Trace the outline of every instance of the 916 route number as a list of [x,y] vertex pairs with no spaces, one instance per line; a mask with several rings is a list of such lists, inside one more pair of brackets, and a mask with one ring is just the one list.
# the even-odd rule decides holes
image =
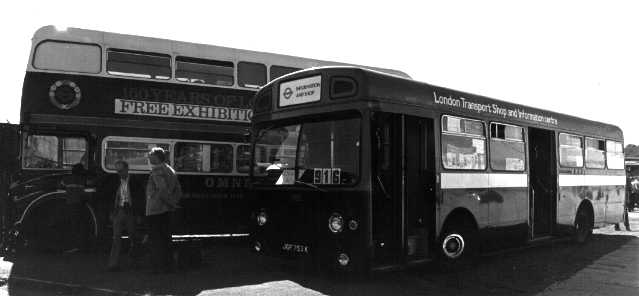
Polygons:
[[309,251],[309,247],[304,245],[301,245],[293,244],[286,243],[282,245],[282,250],[289,252],[302,253],[308,253]]

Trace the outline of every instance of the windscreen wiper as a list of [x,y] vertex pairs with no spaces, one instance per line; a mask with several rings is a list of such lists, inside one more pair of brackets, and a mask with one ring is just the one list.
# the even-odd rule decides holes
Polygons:
[[297,180],[294,182],[297,184],[302,184],[317,190],[321,192],[327,192],[326,190],[317,186],[313,184]]

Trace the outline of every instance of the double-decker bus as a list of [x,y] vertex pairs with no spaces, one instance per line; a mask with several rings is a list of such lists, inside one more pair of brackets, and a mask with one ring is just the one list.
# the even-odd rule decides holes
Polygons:
[[267,84],[256,94],[253,121],[253,173],[254,215],[252,243],[256,252],[306,260],[344,271],[380,270],[437,260],[450,268],[466,262],[479,252],[549,240],[563,236],[573,236],[576,241],[585,242],[591,236],[593,228],[622,221],[625,178],[622,130],[615,126],[418,82],[374,71],[350,67],[324,67],[292,73]]
[[[259,87],[280,76],[304,68],[338,63],[246,50],[73,28],[59,30],[51,25],[40,29],[35,33],[23,86],[20,116],[20,167],[14,176],[8,194],[2,197],[7,206],[4,221],[8,221],[4,234],[5,248],[13,244],[62,248],[68,242],[65,238],[69,231],[65,202],[67,191],[59,185],[75,164],[82,164],[88,175],[86,191],[85,232],[87,238],[102,237],[108,227],[108,213],[112,207],[100,187],[107,175],[115,173],[115,161],[127,160],[134,182],[145,183],[149,169],[145,154],[153,147],[165,148],[169,163],[177,170],[184,193],[176,233],[197,235],[246,233],[249,216],[244,198],[250,159],[249,144],[244,140],[252,116],[251,99]],[[406,76],[403,72],[382,69],[391,73]]]

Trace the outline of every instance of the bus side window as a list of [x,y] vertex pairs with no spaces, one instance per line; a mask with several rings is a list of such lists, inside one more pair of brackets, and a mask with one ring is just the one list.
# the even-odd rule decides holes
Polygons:
[[31,169],[55,169],[70,168],[74,165],[80,163],[86,168],[88,159],[87,154],[87,143],[86,139],[78,137],[61,137],[45,135],[29,135],[25,142],[23,161],[23,167]]
[[272,65],[269,72],[271,81],[276,79],[284,75],[301,70],[302,69],[290,67]]
[[150,150],[154,147],[162,147],[165,151],[166,158],[170,163],[171,145],[168,143],[160,140],[132,138],[124,139],[112,139],[107,137],[103,142],[102,148],[103,168],[106,171],[110,171],[115,172],[115,163],[119,160],[125,160],[129,165],[129,171],[147,172],[150,168],[147,155]]
[[495,170],[510,171],[523,171],[525,168],[525,147],[522,127],[511,125],[496,123],[491,123],[490,140],[490,160],[491,168]]
[[250,149],[250,145],[249,145],[241,144],[243,145],[238,145],[236,148],[236,166],[238,173],[248,173],[250,169],[250,156],[251,158]]
[[264,64],[248,62],[238,62],[238,82],[239,86],[243,87],[252,88],[258,88],[266,84],[266,67]]
[[232,62],[209,60],[186,57],[178,56],[176,59],[176,80],[183,82],[199,83],[206,84],[228,86],[232,86],[234,82],[234,65]]
[[447,115],[442,116],[442,125],[441,142],[442,148],[441,155],[444,168],[449,169],[472,170],[486,170],[486,140],[484,127],[484,123],[478,120],[458,117]]
[[190,172],[206,172],[210,170],[209,165],[210,162],[207,161],[206,156],[210,155],[210,145],[195,143],[185,143],[179,142],[175,144],[175,169],[179,171]]
[[614,141],[606,141],[606,155],[607,165],[608,169],[624,169],[624,160],[623,147],[622,143]]
[[46,41],[39,44],[36,48],[33,60],[33,66],[38,69],[66,71],[68,72],[97,73],[101,72],[101,49],[98,45],[53,41]]
[[154,79],[167,80],[171,78],[171,57],[167,55],[155,53],[144,53],[113,49],[109,49],[107,52],[107,72],[112,75]]
[[233,162],[234,158],[233,156],[234,150],[232,144],[211,144],[210,157],[210,172],[217,173],[231,173],[233,169]]
[[564,167],[583,167],[584,160],[583,157],[583,141],[582,137],[575,135],[560,133],[559,136],[560,158],[560,165]]
[[605,141],[598,139],[590,138],[586,138],[585,163],[587,168],[594,168],[601,169],[605,168]]

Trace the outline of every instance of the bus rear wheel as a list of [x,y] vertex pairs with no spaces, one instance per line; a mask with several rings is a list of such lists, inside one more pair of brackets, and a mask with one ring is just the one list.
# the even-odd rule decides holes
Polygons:
[[440,266],[444,269],[451,270],[459,269],[468,265],[476,258],[479,249],[478,246],[478,239],[477,230],[469,223],[456,223],[446,227],[442,233],[438,248],[439,262]]
[[585,243],[589,240],[592,235],[593,229],[593,223],[594,223],[592,211],[586,206],[581,206],[577,212],[575,220],[574,231],[574,241],[579,244]]

